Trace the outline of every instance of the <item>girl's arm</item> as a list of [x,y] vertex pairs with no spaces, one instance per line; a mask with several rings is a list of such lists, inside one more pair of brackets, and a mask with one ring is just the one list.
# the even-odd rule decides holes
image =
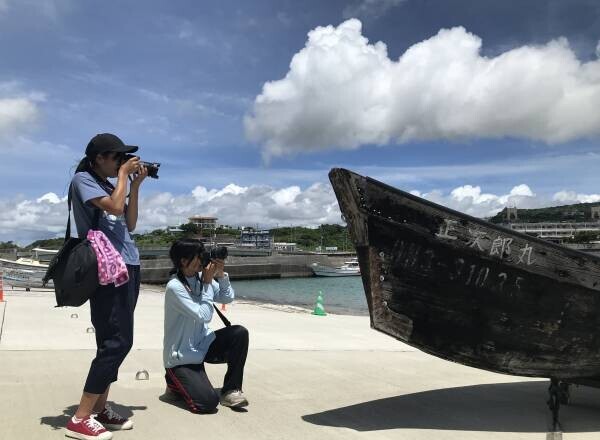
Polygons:
[[[119,169],[117,183],[114,190],[111,195],[92,199],[89,201],[97,207],[113,215],[119,216],[124,214],[127,188],[127,177],[139,167],[139,157],[134,157],[123,164]],[[136,219],[137,217],[137,208],[136,210]]]
[[195,319],[200,319],[205,322],[209,322],[212,319],[213,309],[211,302],[203,300],[198,303],[192,300],[188,292],[181,282],[169,282],[166,293],[165,304],[173,307],[177,311],[182,314]]
[[223,276],[215,279],[219,286],[219,290],[214,297],[214,301],[219,303],[226,304],[231,303],[234,298],[234,290],[230,283],[228,274],[224,272]]
[[136,227],[138,216],[138,204],[139,188],[142,182],[148,175],[147,169],[145,166],[141,166],[138,174],[134,178],[130,186],[129,201],[127,208],[126,217],[126,221],[129,232],[132,232]]

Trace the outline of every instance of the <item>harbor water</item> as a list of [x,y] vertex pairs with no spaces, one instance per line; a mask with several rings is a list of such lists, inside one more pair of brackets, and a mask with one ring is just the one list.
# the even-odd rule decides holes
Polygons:
[[249,280],[239,280],[231,281],[236,293],[236,299],[268,303],[297,306],[310,309],[314,308],[316,297],[321,291],[324,299],[323,303],[326,311],[340,314],[369,315],[361,277],[356,275],[347,277],[319,277]]

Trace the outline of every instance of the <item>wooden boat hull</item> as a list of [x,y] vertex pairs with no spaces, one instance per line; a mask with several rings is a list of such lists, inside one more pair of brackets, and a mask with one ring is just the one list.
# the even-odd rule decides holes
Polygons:
[[333,169],[329,175],[341,209],[356,247],[369,308],[372,327],[433,355],[459,363],[496,372],[525,376],[558,378],[564,380],[600,378],[600,258],[552,244],[457,212],[343,169]]

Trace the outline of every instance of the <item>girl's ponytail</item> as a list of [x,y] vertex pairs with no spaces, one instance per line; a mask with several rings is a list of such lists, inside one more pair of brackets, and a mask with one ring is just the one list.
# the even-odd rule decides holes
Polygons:
[[89,171],[91,167],[90,166],[90,161],[89,159],[86,155],[78,164],[76,170],[75,168],[75,173],[86,171]]

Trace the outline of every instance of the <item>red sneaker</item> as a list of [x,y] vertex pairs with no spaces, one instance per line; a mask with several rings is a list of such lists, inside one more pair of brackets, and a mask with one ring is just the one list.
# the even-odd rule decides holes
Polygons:
[[112,434],[108,431],[98,422],[92,416],[88,416],[76,422],[72,417],[66,427],[65,436],[72,438],[83,440],[108,440],[112,439]]
[[94,418],[99,422],[106,428],[113,430],[127,430],[133,428],[133,422],[127,418],[123,417],[114,411],[107,402],[103,411]]

